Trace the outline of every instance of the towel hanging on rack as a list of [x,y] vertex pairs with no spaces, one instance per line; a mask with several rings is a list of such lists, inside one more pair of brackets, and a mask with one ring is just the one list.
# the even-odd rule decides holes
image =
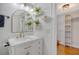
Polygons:
[[0,15],[0,27],[4,27],[4,22],[5,16],[4,15]]

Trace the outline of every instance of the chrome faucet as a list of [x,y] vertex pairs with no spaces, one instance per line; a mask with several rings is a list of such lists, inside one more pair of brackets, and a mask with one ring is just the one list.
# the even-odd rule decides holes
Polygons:
[[20,32],[20,38],[23,37],[24,37],[24,32]]
[[16,38],[20,38],[24,37],[24,32],[19,32],[21,33],[17,34]]
[[20,31],[19,35],[20,39],[22,37],[22,33]]

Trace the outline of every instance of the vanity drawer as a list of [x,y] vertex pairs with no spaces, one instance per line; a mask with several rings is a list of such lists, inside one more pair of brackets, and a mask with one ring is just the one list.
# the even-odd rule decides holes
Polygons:
[[16,49],[14,54],[17,55],[30,55],[31,53],[30,54],[31,50],[31,47],[27,49],[24,48]]
[[30,50],[32,46],[32,43],[30,42],[28,43],[23,43],[14,47],[14,54],[21,55],[25,55],[27,50]]
[[14,54],[19,55],[30,55],[28,54],[33,55],[38,55],[42,54],[42,40],[37,40],[33,41],[21,44],[14,47]]

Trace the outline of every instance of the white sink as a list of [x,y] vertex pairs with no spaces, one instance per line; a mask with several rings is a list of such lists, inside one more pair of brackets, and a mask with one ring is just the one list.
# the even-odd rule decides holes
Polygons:
[[26,36],[22,38],[14,38],[8,39],[10,46],[14,46],[22,43],[29,42],[34,40],[38,40],[39,38],[35,36]]

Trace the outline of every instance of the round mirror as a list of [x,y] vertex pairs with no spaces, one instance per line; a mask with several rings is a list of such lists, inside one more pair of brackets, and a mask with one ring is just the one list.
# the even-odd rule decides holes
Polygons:
[[[32,17],[31,16],[27,11],[22,10],[18,10],[13,13],[11,19],[12,17],[11,22],[11,31],[14,33],[22,32],[33,31],[32,21]],[[29,30],[28,27],[29,29],[28,25],[32,26],[31,27]],[[28,18],[30,21],[28,23]]]

